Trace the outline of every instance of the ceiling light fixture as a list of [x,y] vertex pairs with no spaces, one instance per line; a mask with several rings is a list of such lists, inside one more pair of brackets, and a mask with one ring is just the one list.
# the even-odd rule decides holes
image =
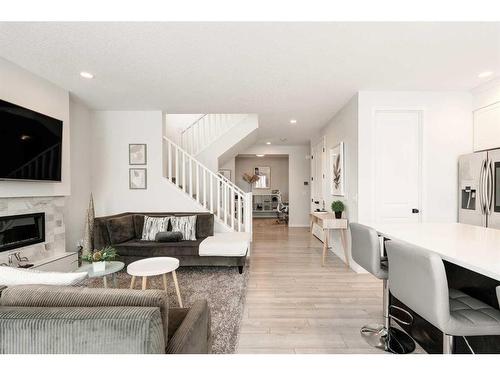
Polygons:
[[297,120],[295,119],[291,119],[290,122],[292,124],[296,124],[297,122]]
[[95,76],[91,73],[85,71],[81,71],[83,72],[80,72],[80,76],[87,79],[93,79],[94,77]]
[[492,75],[494,73],[490,71],[485,71],[478,74],[478,78],[486,78]]
[[271,142],[266,142],[266,145],[271,145]]
[[266,155],[262,154],[256,154],[257,157],[263,157]]

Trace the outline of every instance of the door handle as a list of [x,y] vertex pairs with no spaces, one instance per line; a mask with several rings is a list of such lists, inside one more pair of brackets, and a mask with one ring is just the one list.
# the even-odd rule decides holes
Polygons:
[[487,214],[491,216],[491,208],[493,196],[493,179],[492,164],[491,160],[488,160],[487,167],[487,202],[486,200]]
[[418,214],[419,213],[419,209],[415,208],[413,208],[412,211],[413,214]]
[[481,167],[480,172],[478,189],[479,191],[478,197],[479,195],[479,202],[481,209],[481,214],[485,214],[486,213],[485,209],[484,198],[484,181],[485,165],[485,161],[484,159],[481,163]]

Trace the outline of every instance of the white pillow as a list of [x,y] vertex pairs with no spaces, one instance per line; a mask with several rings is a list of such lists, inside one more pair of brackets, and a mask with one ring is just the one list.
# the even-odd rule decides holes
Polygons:
[[172,217],[153,217],[145,216],[142,235],[142,240],[154,241],[158,232],[162,232],[167,231],[169,221]]
[[172,232],[181,232],[183,235],[183,240],[196,240],[196,221],[197,215],[191,216],[180,216],[171,218],[172,226]]
[[5,266],[0,266],[0,285],[4,285],[9,286],[18,285],[39,284],[46,285],[67,286],[77,284],[88,277],[88,272],[82,272],[67,273],[63,272],[50,272],[28,269],[23,269]]

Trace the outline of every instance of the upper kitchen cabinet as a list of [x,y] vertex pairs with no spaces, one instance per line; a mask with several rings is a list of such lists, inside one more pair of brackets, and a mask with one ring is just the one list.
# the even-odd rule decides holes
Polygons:
[[500,148],[500,101],[474,111],[474,151],[479,151],[497,148]]

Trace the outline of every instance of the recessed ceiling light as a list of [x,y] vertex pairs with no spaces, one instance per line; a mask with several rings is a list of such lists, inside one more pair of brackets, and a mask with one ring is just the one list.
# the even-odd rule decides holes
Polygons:
[[297,123],[297,120],[296,119],[292,119],[291,118],[290,123],[293,124]]
[[266,155],[262,154],[256,154],[257,157],[263,157]]
[[486,78],[492,75],[494,73],[490,71],[485,71],[478,74],[478,78]]
[[85,71],[81,71],[83,72],[80,72],[80,76],[87,79],[93,79],[94,77],[95,76],[91,73]]
[[271,145],[271,142],[266,142],[266,145]]

